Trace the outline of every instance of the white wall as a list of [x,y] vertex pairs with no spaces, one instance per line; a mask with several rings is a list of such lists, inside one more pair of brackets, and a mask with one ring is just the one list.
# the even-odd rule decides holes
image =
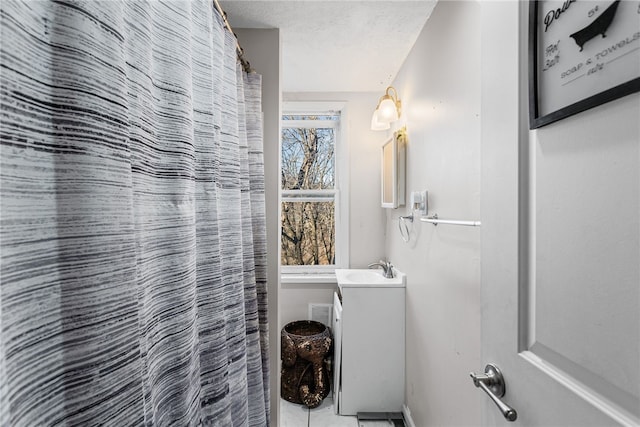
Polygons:
[[[346,103],[347,117],[347,138],[349,162],[349,190],[350,198],[349,214],[350,243],[349,258],[351,268],[366,268],[367,264],[376,261],[384,256],[384,214],[380,206],[380,147],[386,136],[384,133],[370,131],[371,115],[381,93],[313,93],[284,93],[283,98],[284,102],[295,101],[307,102],[314,101],[334,101]],[[291,321],[307,318],[308,303],[332,303],[333,290],[337,287],[335,283],[313,284],[288,284],[281,284],[280,295],[280,327]]]
[[264,119],[265,198],[266,202],[267,256],[268,309],[270,359],[271,425],[279,426],[279,366],[280,354],[278,321],[279,289],[279,218],[278,214],[279,158],[281,87],[281,47],[279,29],[234,29],[242,47],[253,68],[262,76],[262,99]]
[[[398,216],[410,214],[408,208],[387,211],[386,253],[390,261],[407,274],[406,359],[406,402],[416,426],[479,425],[482,394],[475,389],[468,376],[470,371],[481,369],[480,348],[480,232],[478,228],[442,225],[414,222],[410,243],[404,243],[398,231]],[[412,190],[429,190],[430,214],[436,213],[443,219],[480,220],[480,3],[473,1],[445,1],[438,3],[424,29],[393,83],[403,103],[403,116],[396,127],[406,124],[408,136],[406,183],[407,193]]]

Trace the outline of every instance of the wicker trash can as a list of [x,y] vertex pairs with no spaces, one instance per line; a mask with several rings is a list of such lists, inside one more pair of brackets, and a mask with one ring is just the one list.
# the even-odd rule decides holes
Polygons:
[[281,383],[281,396],[289,402],[303,404],[310,408],[316,408],[329,393],[330,363],[332,340],[330,329],[320,322],[305,320],[288,323],[281,331],[282,360]]

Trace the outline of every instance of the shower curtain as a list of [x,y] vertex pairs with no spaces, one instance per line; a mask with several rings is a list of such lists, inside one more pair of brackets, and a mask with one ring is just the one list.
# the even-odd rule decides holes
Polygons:
[[265,426],[269,418],[265,218],[260,75],[244,73],[237,65],[234,36],[226,31],[210,0],[176,1],[1,0],[1,131],[0,426],[96,425]]

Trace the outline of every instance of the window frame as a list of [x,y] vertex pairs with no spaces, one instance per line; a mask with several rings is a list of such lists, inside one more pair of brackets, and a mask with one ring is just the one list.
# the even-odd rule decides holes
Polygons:
[[[331,265],[294,266],[281,264],[282,239],[282,223],[280,219],[278,228],[279,244],[279,251],[278,255],[281,283],[335,283],[334,269],[349,268],[349,206],[348,191],[349,185],[348,154],[346,133],[347,116],[346,103],[314,102],[285,102],[281,116],[281,128],[279,144],[279,161],[278,168],[280,176],[282,169],[282,131],[286,128],[334,128],[335,182],[334,189],[322,190],[283,190],[280,182],[278,191],[279,201],[279,218],[282,218],[282,203],[288,201],[334,201],[335,237],[335,264]],[[313,115],[317,116],[328,115],[339,115],[339,120],[283,120],[282,117],[288,115]],[[301,196],[292,197],[293,193]]]

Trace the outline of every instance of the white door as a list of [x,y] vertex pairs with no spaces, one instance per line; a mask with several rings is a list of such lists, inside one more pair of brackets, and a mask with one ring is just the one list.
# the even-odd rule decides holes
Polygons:
[[580,426],[640,425],[640,169],[640,95],[636,93],[529,133],[527,117],[527,2],[482,1],[482,210],[482,365],[475,368],[479,374],[489,362],[500,367],[506,383],[506,393],[502,400],[517,411],[517,420],[510,424],[483,392],[483,425]]

